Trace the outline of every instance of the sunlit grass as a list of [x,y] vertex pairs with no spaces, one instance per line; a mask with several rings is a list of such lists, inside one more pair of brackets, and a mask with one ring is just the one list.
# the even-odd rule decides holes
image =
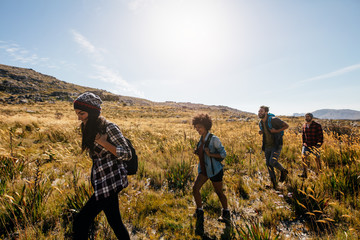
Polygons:
[[[360,231],[360,203],[359,199],[360,179],[360,149],[359,128],[354,122],[346,121],[337,122],[323,121],[325,141],[321,151],[323,170],[317,175],[314,160],[309,167],[309,178],[305,180],[298,177],[302,170],[301,153],[301,118],[283,118],[291,126],[285,133],[283,150],[279,160],[290,172],[288,181],[281,185],[278,192],[264,187],[270,184],[261,145],[262,138],[258,133],[258,120],[255,116],[246,120],[234,120],[234,112],[218,111],[208,112],[214,120],[212,132],[220,138],[227,152],[227,157],[223,162],[225,166],[224,187],[233,217],[233,228],[227,228],[216,220],[221,212],[221,205],[209,181],[201,190],[205,213],[205,231],[208,236],[219,239],[229,236],[234,239],[253,233],[264,237],[282,235],[285,230],[277,228],[281,224],[298,221],[303,221],[309,237],[320,238],[324,236],[334,239],[358,239]],[[70,237],[73,214],[81,207],[91,190],[90,177],[91,160],[80,148],[81,138],[79,124],[70,102],[56,102],[22,105],[3,105],[0,110],[0,158],[2,166],[0,190],[0,238],[9,238],[19,234],[20,239],[65,239]],[[195,210],[191,187],[196,176],[198,159],[193,152],[199,137],[191,124],[192,117],[199,112],[195,109],[153,105],[145,106],[128,106],[111,102],[104,102],[103,116],[119,125],[124,135],[130,139],[136,148],[140,160],[138,174],[129,178],[129,187],[123,190],[119,196],[122,217],[131,234],[139,239],[200,239],[195,233],[195,220],[192,216]],[[93,233],[97,240],[110,236],[115,238],[102,213],[97,218]],[[35,208],[40,201],[43,207]]]

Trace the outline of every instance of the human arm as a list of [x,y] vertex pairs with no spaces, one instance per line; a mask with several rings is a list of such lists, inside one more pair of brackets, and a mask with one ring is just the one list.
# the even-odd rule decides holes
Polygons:
[[108,135],[106,134],[101,134],[103,135],[97,134],[95,139],[95,143],[96,142],[110,152],[114,155],[117,156],[116,147],[114,145],[107,141],[107,139]]
[[127,143],[126,139],[125,139],[117,125],[111,123],[107,125],[106,130],[106,134],[101,135],[97,136],[95,141],[100,145],[119,159],[126,161],[131,159],[132,156],[131,151]]
[[306,146],[307,148],[306,137],[306,124],[304,124],[302,128],[302,138],[303,146]]
[[217,153],[210,153],[210,152],[209,148],[205,148],[205,152],[209,157],[216,158],[222,158],[221,154]]
[[212,147],[213,145],[213,149],[211,149],[211,152],[209,148],[205,148],[205,153],[210,157],[218,159],[224,159],[226,156],[226,152],[224,147],[221,142],[219,138],[215,136],[213,136],[212,140],[213,142]]
[[323,132],[322,128],[320,124],[318,124],[317,129],[317,135],[316,133],[317,139],[317,147],[321,147],[323,143]]
[[282,131],[286,130],[289,126],[287,123],[282,121],[281,126],[281,127],[277,129],[275,128],[273,128],[269,129],[271,133],[280,133]]

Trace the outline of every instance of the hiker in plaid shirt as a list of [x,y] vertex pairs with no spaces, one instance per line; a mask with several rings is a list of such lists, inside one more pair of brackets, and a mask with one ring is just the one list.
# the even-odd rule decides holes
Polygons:
[[300,177],[307,178],[307,169],[310,163],[309,158],[315,158],[318,172],[321,170],[321,166],[320,153],[319,149],[323,143],[323,131],[321,125],[313,120],[313,115],[312,113],[308,113],[304,116],[306,121],[303,126],[302,135],[303,144],[302,149],[302,154],[303,164],[304,168],[303,173]]
[[95,218],[103,210],[106,217],[117,238],[120,239],[130,239],[129,234],[122,221],[119,209],[118,193],[124,188],[128,186],[127,172],[123,162],[131,159],[132,155],[128,144],[117,125],[108,121],[100,115],[102,101],[99,96],[89,92],[86,92],[78,97],[74,102],[74,109],[81,123],[82,141],[82,151],[88,151],[93,163],[91,174],[91,182],[94,189],[94,193],[77,215],[74,220],[73,227],[73,239],[87,240],[89,229]]

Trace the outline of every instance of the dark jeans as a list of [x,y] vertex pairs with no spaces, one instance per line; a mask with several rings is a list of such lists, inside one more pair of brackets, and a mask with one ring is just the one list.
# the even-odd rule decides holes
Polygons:
[[118,194],[114,194],[106,198],[96,201],[94,194],[91,197],[75,218],[73,224],[73,239],[80,240],[87,240],[90,226],[93,222],[96,216],[103,210],[109,223],[115,234],[118,239],[130,239],[129,234],[127,230],[122,221],[119,209]]
[[280,155],[282,147],[277,148],[279,149],[271,148],[266,148],[265,150],[266,164],[269,172],[270,178],[273,184],[276,185],[276,175],[274,169],[275,168],[276,168],[281,171],[285,170],[284,169],[282,165],[278,162],[278,159]]

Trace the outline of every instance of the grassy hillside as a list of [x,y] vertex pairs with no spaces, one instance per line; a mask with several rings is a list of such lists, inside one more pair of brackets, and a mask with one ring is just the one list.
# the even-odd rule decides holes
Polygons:
[[[224,184],[232,214],[232,225],[228,227],[216,220],[222,208],[209,182],[203,188],[201,194],[205,204],[205,239],[257,239],[250,234],[258,235],[262,239],[309,239],[358,239],[360,235],[360,202],[359,198],[360,184],[360,149],[359,126],[351,122],[322,122],[325,129],[325,142],[322,148],[323,171],[317,176],[312,170],[309,178],[304,181],[297,176],[301,173],[301,137],[299,130],[303,119],[285,118],[291,127],[284,135],[285,143],[280,160],[290,171],[288,182],[280,185],[279,191],[265,188],[270,184],[263,154],[260,150],[261,142],[256,118],[243,118],[241,114],[219,109],[213,109],[207,112],[214,120],[212,132],[222,140],[228,155],[224,161],[225,167]],[[52,103],[39,103],[16,105],[2,105],[0,109],[0,239],[18,237],[18,239],[68,239],[71,232],[72,218],[86,201],[92,190],[89,184],[91,160],[79,150],[81,138],[77,119],[70,102],[58,101]],[[140,165],[137,175],[129,177],[130,185],[119,194],[121,213],[133,239],[202,239],[195,235],[195,220],[192,216],[195,210],[191,187],[196,175],[197,159],[192,152],[199,137],[191,124],[191,119],[199,110],[162,105],[147,106],[141,105],[126,106],[117,102],[105,102],[103,115],[120,126],[124,134],[132,140],[138,152]],[[96,239],[116,239],[102,213],[97,219],[92,232]]]
[[224,106],[211,106],[186,102],[187,103],[180,103],[171,101],[163,102],[154,102],[144,99],[134,97],[118,95],[112,93],[104,90],[86,87],[62,81],[54,77],[40,73],[32,69],[21,68],[17,67],[0,64],[0,103],[16,104],[27,103],[31,103],[60,100],[65,101],[73,101],[75,97],[82,93],[87,91],[92,92],[100,96],[103,101],[116,101],[122,105],[136,105],[149,106],[153,105],[166,107],[170,107],[173,109],[181,108],[182,109],[198,110],[230,112],[237,114],[242,113],[242,115],[237,117],[247,117],[252,114]]

